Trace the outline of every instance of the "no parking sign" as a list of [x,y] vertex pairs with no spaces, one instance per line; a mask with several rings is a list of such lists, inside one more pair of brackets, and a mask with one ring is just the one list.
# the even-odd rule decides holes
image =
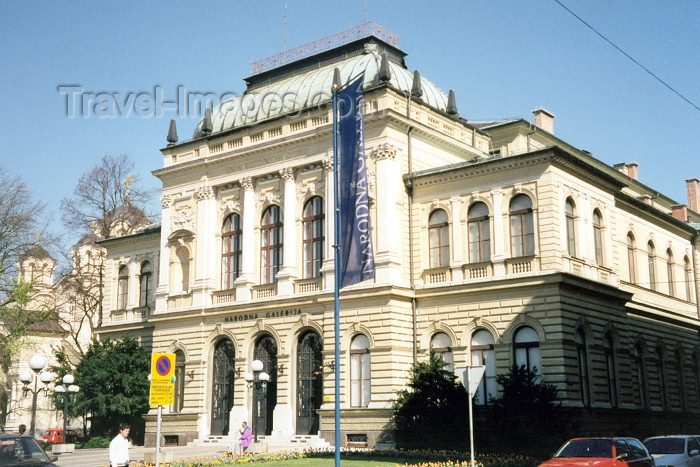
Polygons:
[[161,353],[153,353],[152,356],[150,393],[150,405],[170,405],[174,403],[174,383],[175,361],[175,354]]

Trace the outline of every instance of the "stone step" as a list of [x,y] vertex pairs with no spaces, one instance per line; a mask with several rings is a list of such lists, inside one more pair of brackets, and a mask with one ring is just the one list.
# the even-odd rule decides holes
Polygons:
[[[258,437],[259,443],[266,445],[268,451],[275,451],[289,449],[321,448],[330,447],[330,443],[321,438],[317,435],[294,435],[290,437],[283,437],[260,435]],[[186,444],[189,446],[204,446],[221,445],[223,451],[229,448],[227,446],[233,446],[238,442],[238,437],[234,436],[209,436],[201,439],[196,439]]]

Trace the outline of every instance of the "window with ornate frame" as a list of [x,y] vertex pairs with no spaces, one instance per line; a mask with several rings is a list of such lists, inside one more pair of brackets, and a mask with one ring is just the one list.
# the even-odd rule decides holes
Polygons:
[[669,295],[675,296],[675,283],[674,264],[674,260],[672,250],[669,248],[666,253],[667,253],[667,273],[668,287]]
[[353,337],[350,347],[350,394],[351,406],[356,407],[367,407],[371,400],[370,354],[369,349],[369,339],[363,334],[359,334]]
[[604,266],[603,246],[602,223],[602,217],[599,210],[595,209],[592,215],[593,236],[594,244],[594,249],[596,264],[599,266]]
[[532,328],[528,326],[522,326],[515,332],[514,341],[515,363],[517,367],[525,367],[541,376],[541,367],[539,341],[539,337],[536,331]]
[[636,284],[637,281],[636,276],[636,269],[635,252],[636,248],[634,235],[630,231],[627,235],[627,254],[629,274],[629,279],[630,283]]
[[440,358],[446,363],[445,369],[454,372],[454,363],[451,338],[445,332],[438,332],[433,335],[431,339],[430,346],[431,350],[435,351]]
[[221,288],[224,290],[233,288],[235,280],[238,278],[241,272],[242,250],[242,229],[241,218],[238,213],[233,213],[225,218],[222,227],[222,239]]
[[152,267],[150,261],[144,261],[141,265],[139,280],[139,306],[144,307],[151,306],[150,300],[150,296],[152,291]]
[[171,406],[172,412],[177,413],[181,412],[184,406],[184,394],[185,372],[185,353],[181,350],[177,350],[175,353],[175,369],[174,376],[175,380],[174,385],[174,404]]
[[523,194],[519,194],[511,199],[509,207],[510,230],[511,244],[511,253],[512,257],[527,256],[534,254],[534,224],[532,202],[529,196]]
[[490,244],[490,228],[489,211],[487,205],[482,202],[476,202],[469,207],[468,214],[468,233],[470,262],[474,263],[478,262],[489,261],[491,249]]
[[449,225],[447,213],[442,209],[437,209],[430,213],[428,224],[429,254],[430,268],[439,268],[449,266],[450,256]]
[[118,274],[117,297],[117,309],[122,310],[126,309],[127,305],[128,295],[128,291],[129,273],[128,268],[125,264],[119,267]]
[[321,274],[320,270],[324,259],[325,227],[325,219],[323,199],[319,196],[314,196],[304,204],[302,221],[303,229],[303,277],[308,278],[319,277]]
[[490,332],[484,329],[477,329],[472,335],[470,348],[471,354],[471,364],[474,366],[481,365],[485,366],[485,372],[472,401],[477,405],[485,405],[489,404],[491,397],[495,397],[497,393],[495,356],[494,347],[494,337]]
[[636,370],[637,384],[637,395],[638,397],[637,402],[639,407],[646,407],[647,403],[646,398],[646,382],[645,359],[645,355],[644,350],[640,343],[637,343],[633,349],[633,358]]
[[653,242],[649,241],[647,245],[648,272],[649,278],[649,287],[653,290],[657,290],[657,283],[655,265],[655,248]]
[[283,226],[280,207],[276,205],[271,205],[264,212],[261,219],[261,258],[260,277],[261,283],[266,284],[277,282],[277,274],[282,267],[283,255]]
[[576,257],[576,246],[575,223],[575,207],[572,198],[567,198],[565,202],[566,231],[567,249],[568,254],[572,257]]

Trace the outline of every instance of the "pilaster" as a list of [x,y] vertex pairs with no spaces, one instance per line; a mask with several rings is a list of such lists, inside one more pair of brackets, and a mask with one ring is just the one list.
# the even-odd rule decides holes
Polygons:
[[283,235],[284,239],[283,252],[283,261],[282,268],[277,275],[277,292],[278,296],[290,296],[293,292],[293,280],[297,277],[296,260],[297,247],[295,214],[296,210],[296,187],[294,171],[290,166],[281,170],[280,173],[285,182],[284,184],[283,207]]
[[211,304],[211,293],[214,289],[215,280],[214,273],[215,256],[214,249],[214,226],[216,215],[216,205],[214,192],[211,186],[206,184],[196,188],[194,195],[197,205],[197,224],[195,268],[195,277],[191,288],[193,296],[193,305],[200,306],[207,306]]
[[161,215],[161,234],[160,247],[159,264],[158,285],[155,292],[155,313],[167,311],[167,298],[169,291],[169,287],[168,278],[170,254],[169,253],[169,239],[171,226],[170,211],[172,203],[172,198],[168,195],[161,195],[162,210]]

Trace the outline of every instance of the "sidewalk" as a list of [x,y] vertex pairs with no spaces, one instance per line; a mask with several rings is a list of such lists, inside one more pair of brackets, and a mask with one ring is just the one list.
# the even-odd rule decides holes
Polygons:
[[[66,454],[61,454],[55,464],[59,467],[108,467],[108,448],[94,449],[76,450],[72,453]],[[168,460],[188,458],[205,457],[213,457],[226,452],[226,445],[222,444],[214,444],[205,446],[183,446],[161,447],[161,462]],[[147,455],[153,456],[155,453],[155,447],[149,447],[135,446],[130,449],[130,457],[132,461],[143,461]]]

